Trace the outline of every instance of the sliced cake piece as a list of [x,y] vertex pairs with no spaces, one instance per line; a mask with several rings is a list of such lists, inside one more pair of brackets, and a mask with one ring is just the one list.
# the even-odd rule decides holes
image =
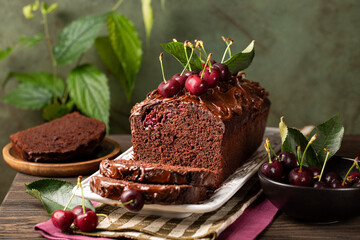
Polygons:
[[10,136],[13,150],[24,160],[36,162],[63,162],[77,157],[91,154],[102,141],[106,132],[106,127],[104,123],[98,120],[87,117],[75,112],[74,113],[68,114],[62,117],[35,127],[18,132]]
[[115,179],[101,176],[95,176],[91,177],[90,184],[91,191],[103,197],[115,200],[120,200],[122,192],[131,189],[136,190],[143,194],[144,198],[146,204],[162,204],[166,205],[175,204],[190,204],[199,202],[206,199],[209,193],[206,187],[202,186],[184,185],[173,185],[151,184],[145,184],[122,180]]
[[192,185],[200,185],[212,188],[216,188],[216,172],[202,168],[198,168],[175,166],[152,163],[146,163],[139,161],[128,160],[124,159],[111,160],[105,159],[100,164],[100,173],[105,176],[116,179],[145,183],[168,184],[174,184],[179,185],[183,184]]

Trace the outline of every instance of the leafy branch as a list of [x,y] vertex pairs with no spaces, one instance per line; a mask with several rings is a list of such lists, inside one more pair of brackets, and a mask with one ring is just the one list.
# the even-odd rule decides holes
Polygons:
[[[29,73],[10,72],[2,83],[3,89],[11,78],[15,78],[19,84],[15,89],[2,97],[3,101],[18,107],[26,109],[42,109],[44,120],[51,120],[66,114],[74,110],[78,110],[89,116],[102,121],[109,127],[110,103],[110,92],[106,75],[89,63],[79,65],[83,56],[94,44],[100,57],[104,64],[121,84],[130,103],[135,83],[142,59],[142,47],[138,33],[131,21],[122,15],[115,12],[124,0],[119,0],[109,12],[100,15],[88,16],[77,19],[61,30],[57,43],[52,44],[47,17],[58,8],[58,4],[54,3],[49,6],[44,2],[36,1],[24,7],[23,14],[28,19],[34,19],[36,11],[40,10],[43,22],[43,28],[44,34],[39,34],[31,38],[23,37],[11,46],[0,50],[0,60],[5,58],[14,52],[15,47],[21,46],[25,48],[33,46],[44,39],[50,56],[52,69],[51,73],[47,72]],[[151,0],[143,0],[142,8],[147,39],[149,38],[153,22]],[[65,80],[58,76],[58,67],[76,62],[76,66],[70,71]],[[97,36],[106,21],[108,36]]]

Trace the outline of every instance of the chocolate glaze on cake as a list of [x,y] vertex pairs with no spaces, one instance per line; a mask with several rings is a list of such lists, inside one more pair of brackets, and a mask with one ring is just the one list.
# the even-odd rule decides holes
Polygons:
[[100,173],[107,177],[123,180],[136,182],[158,184],[174,184],[179,185],[183,184],[190,185],[199,185],[214,188],[216,187],[216,173],[212,171],[202,168],[196,168],[176,166],[172,166],[153,163],[146,163],[139,161],[126,160],[124,159],[111,160],[105,159],[100,164]]
[[268,93],[257,83],[244,79],[240,73],[238,76],[232,76],[227,82],[220,82],[213,88],[208,89],[207,93],[200,96],[193,95],[183,90],[173,97],[169,98],[162,97],[156,90],[148,94],[147,98],[134,106],[130,119],[134,154],[134,161],[141,161],[145,163],[157,163],[166,165],[199,168],[205,168],[216,173],[215,181],[217,187],[244,162],[257,148],[261,143],[271,102],[267,98]]
[[86,117],[76,112],[69,114],[62,117],[35,127],[18,132],[10,136],[13,150],[24,160],[36,162],[63,162],[81,156],[85,156],[91,154],[102,141],[106,132],[106,127],[104,123],[98,120]]
[[143,194],[144,198],[146,204],[190,204],[198,202],[206,199],[209,193],[205,186],[181,185],[172,185],[150,184],[135,183],[130,181],[119,180],[100,176],[95,176],[90,178],[90,185],[91,191],[103,197],[115,200],[120,200],[121,195],[123,191],[130,189],[136,190]]

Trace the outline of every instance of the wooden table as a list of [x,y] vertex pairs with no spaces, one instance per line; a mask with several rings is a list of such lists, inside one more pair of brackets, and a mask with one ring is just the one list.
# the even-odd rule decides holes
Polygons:
[[[39,201],[24,192],[25,190],[24,183],[29,183],[41,178],[18,173],[15,178],[9,191],[0,207],[0,239],[44,239],[41,235],[33,231],[33,226],[38,223],[46,221],[50,218]],[[279,212],[272,223],[259,235],[258,239],[360,239],[360,217],[358,217],[344,221],[331,224],[316,224],[295,220],[280,212]],[[345,136],[342,147],[337,154],[350,157],[354,157],[360,154],[360,135],[354,136]],[[130,135],[112,135],[111,138],[119,142],[123,150],[127,149],[130,145]],[[66,180],[75,183],[76,178],[67,178]],[[360,198],[357,200],[360,205]]]

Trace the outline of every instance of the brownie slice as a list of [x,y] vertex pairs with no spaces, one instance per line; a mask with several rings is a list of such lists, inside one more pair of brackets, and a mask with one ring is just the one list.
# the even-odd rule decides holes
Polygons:
[[214,181],[216,186],[220,186],[224,180],[246,161],[262,142],[263,136],[270,107],[270,102],[267,98],[268,94],[257,82],[253,82],[243,78],[243,74],[231,77],[227,81],[219,82],[217,86],[211,88],[204,94],[200,96],[192,95],[184,89],[172,98],[164,98],[155,90],[149,94],[145,100],[135,105],[130,116],[132,139],[134,155],[134,160],[152,164],[156,163],[168,166],[199,168],[205,168],[215,173]]
[[129,181],[145,183],[166,184],[173,184],[180,185],[184,184],[189,185],[199,185],[211,188],[216,188],[216,173],[210,170],[202,168],[196,168],[176,166],[172,166],[153,163],[146,163],[139,161],[127,160],[123,159],[111,160],[105,159],[100,164],[100,173],[105,176],[111,178]]
[[205,186],[181,185],[177,185],[147,184],[137,183],[129,181],[121,180],[100,176],[95,176],[90,178],[90,187],[91,191],[103,197],[115,200],[120,200],[122,192],[131,189],[136,190],[143,194],[144,199],[146,204],[162,204],[166,205],[177,204],[190,204],[199,202],[206,199],[209,193]]
[[104,123],[98,120],[86,117],[76,112],[69,114],[62,117],[35,127],[24,130],[11,135],[10,137],[13,150],[24,160],[36,162],[63,162],[81,156],[92,154],[98,145],[100,144],[104,137],[106,132],[106,127]]

